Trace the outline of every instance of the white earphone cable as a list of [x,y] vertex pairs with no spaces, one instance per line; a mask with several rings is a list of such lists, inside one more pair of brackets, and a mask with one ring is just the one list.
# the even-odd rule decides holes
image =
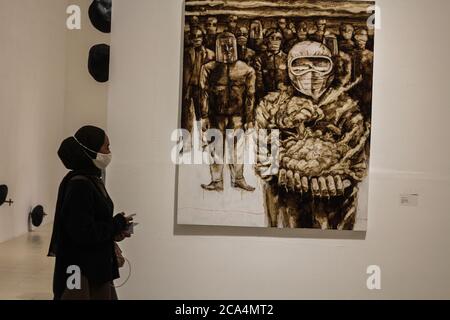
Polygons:
[[132,270],[130,261],[126,258],[124,256],[124,258],[128,265],[129,269],[129,273],[127,277],[123,283],[117,286],[116,287],[113,283],[111,286],[115,288],[119,288],[124,286],[127,283],[131,276],[131,272]]

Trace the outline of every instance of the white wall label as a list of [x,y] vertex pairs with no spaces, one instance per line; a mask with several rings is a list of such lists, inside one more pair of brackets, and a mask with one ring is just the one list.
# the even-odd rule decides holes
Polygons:
[[419,194],[401,194],[400,197],[400,204],[401,206],[412,207],[416,207],[418,206],[419,198]]

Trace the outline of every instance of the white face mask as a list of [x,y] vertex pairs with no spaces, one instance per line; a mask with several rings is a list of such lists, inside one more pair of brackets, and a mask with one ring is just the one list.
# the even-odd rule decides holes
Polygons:
[[88,148],[78,141],[76,137],[73,137],[79,145],[86,149],[87,150],[97,154],[96,159],[94,159],[92,160],[95,166],[101,170],[105,170],[107,166],[111,163],[112,159],[112,153],[106,154],[105,154],[91,150],[92,149]]
[[106,169],[107,166],[111,163],[112,159],[112,153],[106,154],[101,153],[97,153],[97,155],[96,159],[93,160],[94,165],[98,168],[102,170]]

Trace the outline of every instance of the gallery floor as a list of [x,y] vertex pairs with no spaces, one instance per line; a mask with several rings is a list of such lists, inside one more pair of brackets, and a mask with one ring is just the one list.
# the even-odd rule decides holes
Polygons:
[[52,224],[43,226],[37,230],[6,242],[0,244],[0,300],[14,300],[18,299],[23,300],[43,300],[52,299],[52,282],[54,259],[46,256],[52,228]]

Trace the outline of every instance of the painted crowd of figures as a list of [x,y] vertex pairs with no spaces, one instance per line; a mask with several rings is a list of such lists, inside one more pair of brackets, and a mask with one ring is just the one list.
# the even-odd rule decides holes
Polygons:
[[[353,91],[356,98],[365,104],[364,112],[370,117],[370,109],[371,97],[372,81],[371,69],[373,64],[373,52],[369,49],[373,46],[367,28],[356,28],[350,23],[342,23],[339,28],[339,34],[334,34],[327,29],[327,19],[319,19],[312,21],[300,21],[297,26],[283,18],[278,19],[274,28],[264,29],[260,20],[248,22],[249,26],[245,26],[239,22],[238,17],[232,15],[227,18],[224,30],[219,33],[218,19],[214,17],[207,17],[202,24],[197,16],[191,17],[187,23],[185,32],[184,77],[183,87],[184,93],[182,127],[186,129],[191,129],[194,114],[197,120],[201,120],[200,93],[200,74],[202,66],[216,59],[217,39],[220,34],[225,32],[234,35],[236,42],[236,52],[238,59],[255,70],[255,104],[270,92],[282,90],[290,84],[287,68],[287,55],[295,44],[308,40],[323,43],[331,50],[333,55],[338,62],[342,79],[341,83],[347,82],[346,77],[351,77],[353,81],[362,75],[363,81]],[[193,102],[194,109],[190,110]]]

